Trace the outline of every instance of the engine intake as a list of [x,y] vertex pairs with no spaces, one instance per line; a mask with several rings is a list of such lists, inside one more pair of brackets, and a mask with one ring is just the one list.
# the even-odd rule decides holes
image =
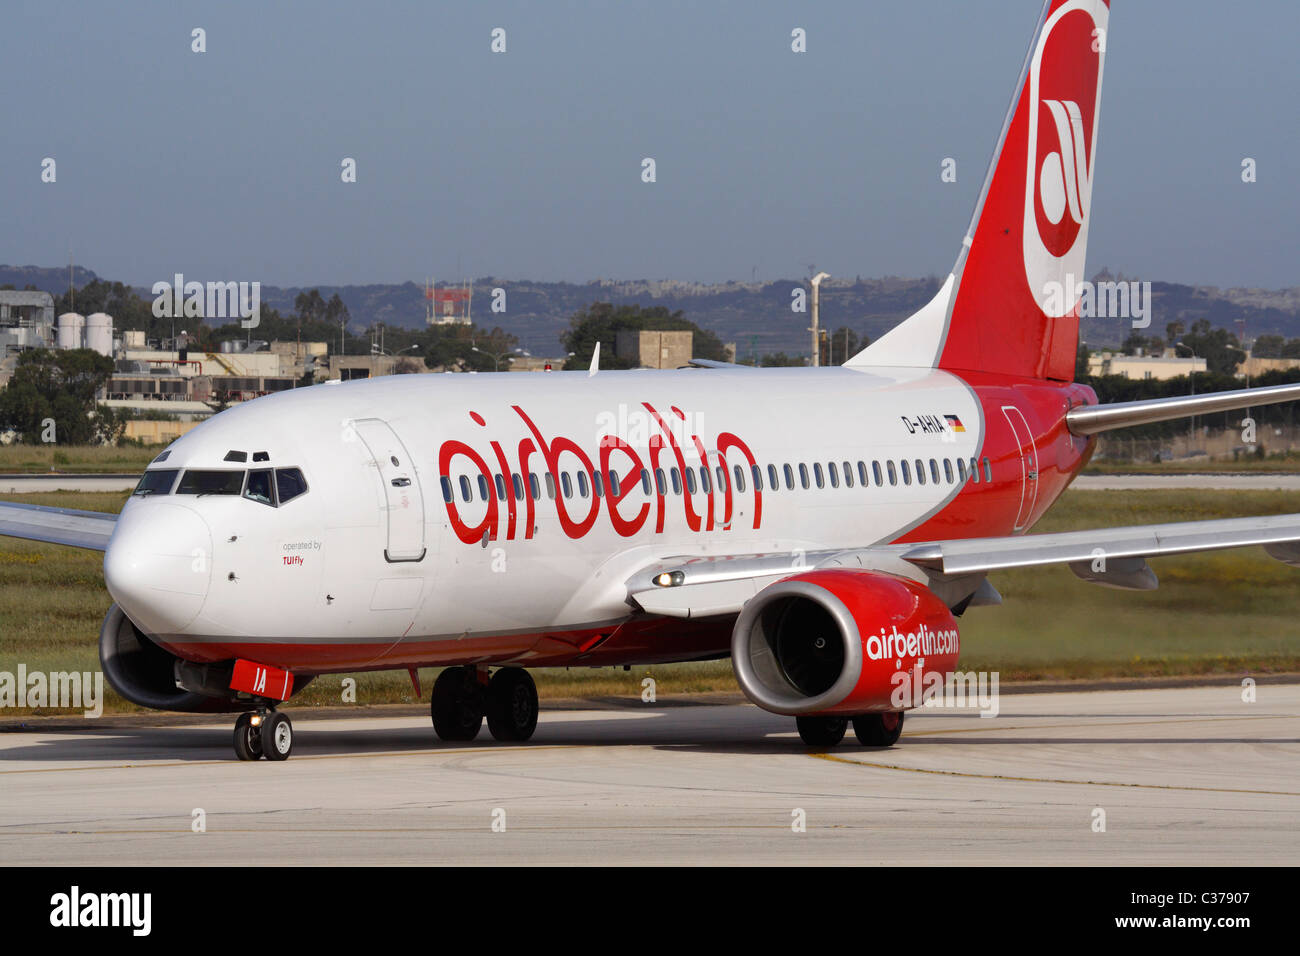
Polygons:
[[[106,679],[119,694],[131,702],[152,709],[182,712],[233,712],[249,709],[247,697],[239,701],[230,686],[233,662],[214,664],[196,664],[184,661],[158,645],[145,634],[114,603],[102,624],[99,642],[100,660]],[[300,690],[311,681],[310,675],[295,680],[294,692]]]
[[738,682],[751,701],[769,711],[789,715],[834,714],[848,715],[901,709],[892,699],[898,672],[947,673],[955,669],[960,647],[957,626],[949,608],[927,588],[909,579],[874,571],[823,569],[786,578],[763,589],[746,604],[733,630],[732,659]]

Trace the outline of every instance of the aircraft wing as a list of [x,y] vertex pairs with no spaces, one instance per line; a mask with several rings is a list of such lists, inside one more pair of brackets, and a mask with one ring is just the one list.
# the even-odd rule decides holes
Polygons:
[[105,551],[115,526],[117,514],[0,502],[0,535],[101,551]]
[[647,612],[685,618],[736,613],[763,587],[783,577],[820,567],[853,568],[899,572],[909,567],[943,579],[983,575],[991,571],[1066,563],[1077,576],[1090,582],[1123,589],[1148,590],[1157,587],[1157,579],[1146,563],[1147,558],[1261,545],[1271,557],[1300,568],[1300,513],[1029,535],[870,546],[866,548],[727,556],[687,557],[656,562],[627,580],[629,596]]

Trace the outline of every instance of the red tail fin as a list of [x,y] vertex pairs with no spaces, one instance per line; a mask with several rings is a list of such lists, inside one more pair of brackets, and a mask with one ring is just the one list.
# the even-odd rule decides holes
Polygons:
[[1047,0],[973,217],[951,277],[933,301],[850,361],[849,365],[921,365],[1068,381],[1073,378],[1078,336],[1078,282],[1083,281],[1109,0]]

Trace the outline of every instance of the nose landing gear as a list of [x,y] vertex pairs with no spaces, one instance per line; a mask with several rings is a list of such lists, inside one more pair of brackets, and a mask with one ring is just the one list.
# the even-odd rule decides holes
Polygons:
[[292,750],[293,736],[292,725],[287,715],[264,708],[256,712],[241,714],[236,721],[233,738],[235,756],[242,761],[253,761],[263,757],[272,761],[282,761],[288,759]]

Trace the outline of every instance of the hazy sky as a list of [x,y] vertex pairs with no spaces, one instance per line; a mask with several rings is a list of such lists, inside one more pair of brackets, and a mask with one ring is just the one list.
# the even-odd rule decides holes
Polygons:
[[[600,277],[717,280],[803,276],[811,262],[839,277],[946,274],[955,257],[1040,6],[1039,0],[857,0],[853,2],[415,2],[7,3],[0,18],[0,108],[6,146],[0,152],[0,263],[58,265],[74,259],[104,276],[147,286],[178,271],[200,280],[234,279],[286,285],[419,281],[427,275],[583,280]],[[1114,0],[1105,73],[1088,264],[1152,280],[1275,287],[1300,285],[1299,5],[1292,0]],[[958,183],[939,181],[942,158],[957,159]],[[1259,182],[1242,184],[1240,162],[1255,157]],[[357,183],[340,182],[342,158],[357,159]],[[808,53],[790,52],[792,28],[806,29]],[[506,29],[507,53],[489,51],[494,27]],[[192,28],[205,28],[207,53],[191,53]],[[39,180],[44,156],[57,162],[57,183]],[[658,182],[641,182],[642,158],[655,158]]]

